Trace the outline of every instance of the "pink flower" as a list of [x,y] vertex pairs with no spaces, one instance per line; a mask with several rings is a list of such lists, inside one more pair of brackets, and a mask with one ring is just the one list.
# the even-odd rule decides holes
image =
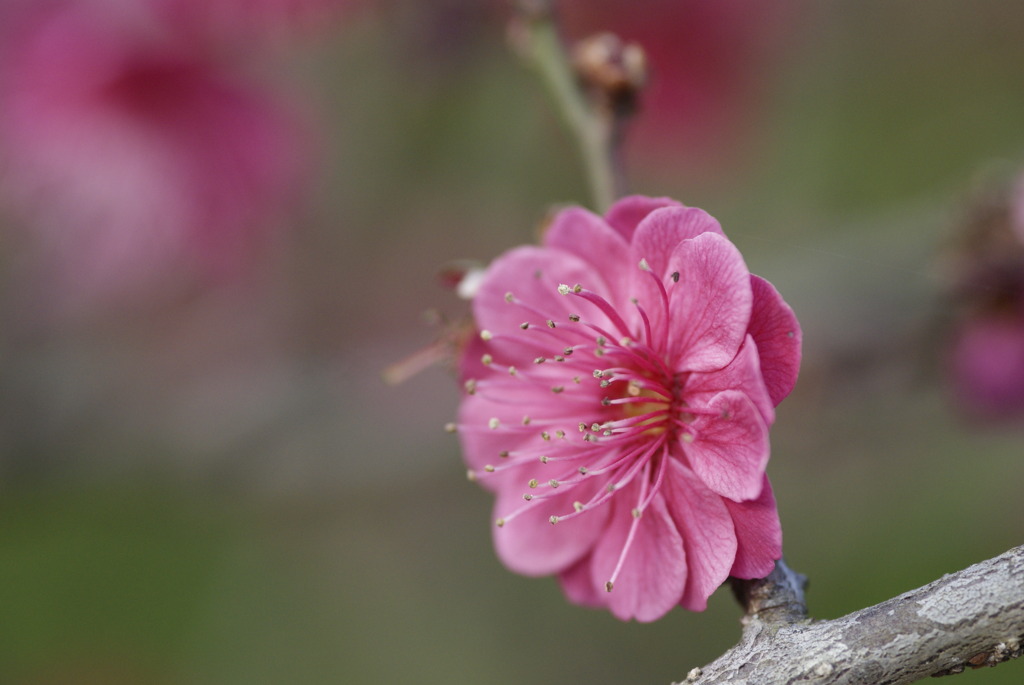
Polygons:
[[343,11],[355,4],[355,0],[149,0],[162,7],[167,18],[185,31],[194,35],[210,37],[219,42],[231,36],[245,40],[258,39],[287,39],[295,36],[308,34],[336,24]]
[[577,207],[556,216],[540,247],[519,247],[498,258],[488,270],[472,305],[481,340],[467,348],[461,365],[467,391],[457,425],[471,477],[496,494],[495,549],[508,568],[527,575],[557,574],[569,599],[582,604],[609,608],[619,619],[656,620],[677,604],[703,611],[709,596],[729,575],[745,578],[764,577],[781,555],[781,531],[772,492],[765,474],[774,407],[791,391],[799,368],[801,334],[794,314],[768,282],[750,274],[739,253],[710,215],[667,199],[632,197],[619,201],[603,219]]
[[961,406],[976,416],[995,419],[1024,416],[1024,310],[1013,316],[1003,316],[996,314],[977,316],[963,325],[954,344],[951,361],[955,395]]
[[119,289],[154,275],[193,267],[220,272],[229,271],[246,262],[268,232],[296,207],[308,166],[305,126],[285,102],[246,83],[220,67],[159,21],[147,3],[65,0],[21,5],[22,12],[7,12],[0,50],[0,145],[3,167],[0,177],[0,198],[30,227],[55,263],[52,273],[89,290]]

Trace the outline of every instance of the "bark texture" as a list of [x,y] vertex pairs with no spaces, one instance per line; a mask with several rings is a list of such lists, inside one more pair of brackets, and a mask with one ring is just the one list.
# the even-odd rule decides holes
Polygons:
[[807,620],[803,594],[805,579],[780,561],[772,574],[764,580],[735,582],[734,591],[747,610],[741,642],[705,668],[693,669],[682,683],[698,685],[726,684],[735,685],[823,685],[827,684],[898,685],[915,682],[927,677],[955,674],[969,668],[992,666],[1021,655],[1024,638],[1024,545],[882,603],[833,620],[815,621]]

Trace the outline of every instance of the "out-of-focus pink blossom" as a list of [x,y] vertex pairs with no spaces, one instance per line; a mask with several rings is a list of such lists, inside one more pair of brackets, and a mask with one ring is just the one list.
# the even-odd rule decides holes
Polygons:
[[188,33],[222,42],[230,38],[281,41],[300,35],[309,35],[337,25],[343,12],[354,4],[356,0],[145,0],[157,4],[168,21]]
[[0,197],[20,222],[30,226],[53,265],[54,277],[87,290],[129,289],[158,274],[197,268],[215,273],[230,272],[246,262],[296,205],[308,168],[308,132],[286,100],[254,87],[193,51],[193,45],[165,27],[145,2],[116,2],[100,0],[63,0],[17,5],[21,12],[6,12],[0,48],[0,145],[2,164]]
[[619,619],[655,620],[677,605],[702,611],[711,593],[730,575],[750,579],[768,574],[781,554],[781,531],[772,492],[765,474],[774,409],[795,384],[800,359],[801,331],[792,312],[769,282],[751,275],[737,250],[708,213],[665,199],[633,197],[619,201],[604,218],[575,207],[557,214],[540,247],[517,247],[491,263],[472,303],[480,338],[465,348],[461,368],[466,390],[456,426],[472,478],[496,494],[496,550],[509,569],[528,575],[557,574],[569,599],[582,604],[606,607]]
[[1024,227],[1024,176],[1020,176],[1012,183],[983,189],[973,201],[968,219],[962,228],[954,258],[954,306],[948,309],[953,316],[949,362],[953,393],[958,406],[974,418],[1003,421],[1024,419]]
[[766,78],[785,44],[784,37],[794,32],[796,11],[792,1],[734,0],[650,0],[640,3],[617,0],[566,0],[559,4],[564,27],[573,40],[598,32],[612,32],[624,40],[638,43],[645,51],[652,78],[641,99],[641,112],[630,128],[630,137],[648,160],[671,151],[672,159],[688,160],[695,156],[719,159],[735,151],[757,106],[768,90]]
[[952,355],[952,368],[956,397],[965,408],[977,415],[993,418],[1019,416],[1024,414],[1024,310],[1016,317],[987,316],[965,322],[954,344]]

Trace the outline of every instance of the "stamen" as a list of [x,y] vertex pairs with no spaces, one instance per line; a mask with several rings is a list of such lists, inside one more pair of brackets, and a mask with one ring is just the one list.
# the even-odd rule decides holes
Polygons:
[[639,499],[637,506],[633,511],[633,517],[627,537],[619,556],[618,560],[610,578],[606,584],[606,590],[610,592],[613,587],[616,580],[623,567],[629,551],[635,539],[636,533],[641,519],[640,512],[642,513],[641,504],[646,497],[646,493],[648,480],[647,475],[649,463],[644,468],[644,476],[641,480],[641,484]]
[[591,302],[600,309],[619,330],[624,335],[630,335],[630,331],[628,326],[613,306],[606,300],[596,293],[581,288],[579,291],[574,290],[573,292],[583,298]]

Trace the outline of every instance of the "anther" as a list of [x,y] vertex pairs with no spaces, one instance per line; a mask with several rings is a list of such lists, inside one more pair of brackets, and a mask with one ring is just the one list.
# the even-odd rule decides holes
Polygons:
[[578,470],[581,475],[585,475],[589,472],[588,471],[587,467],[583,466],[580,466]]
[[495,467],[492,465],[490,465],[489,464],[484,466],[484,471],[489,472],[487,473],[492,473],[495,471]]
[[610,386],[611,382],[608,380],[602,380],[599,384],[601,388],[606,388]]
[[504,298],[507,303],[512,303],[514,299],[514,294],[510,291],[505,294]]
[[555,355],[553,358],[555,362],[565,362],[565,357],[560,355]]
[[472,482],[476,481],[477,477],[475,471],[471,470],[467,470],[467,481],[468,479],[471,483]]
[[574,349],[571,347],[567,347],[563,349],[563,355],[566,356],[571,356],[573,353]]
[[547,431],[543,431],[539,434],[541,438],[546,441],[550,441],[551,437],[549,432]]
[[594,377],[599,379],[603,377],[604,375],[604,371],[599,369],[597,369],[593,371],[593,375]]
[[694,440],[694,435],[690,433],[683,433],[682,436],[682,440],[687,443],[692,443]]
[[558,488],[560,484],[560,482],[554,479],[551,479],[548,483],[551,488],[554,489]]
[[496,417],[491,417],[488,422],[488,426],[491,430],[495,430],[499,427],[500,423],[499,419]]
[[610,397],[606,397],[601,400],[601,405],[606,407],[611,406],[612,403]]
[[474,379],[468,379],[464,384],[464,388],[468,394],[472,395],[475,393],[477,381]]
[[480,338],[484,341],[489,341],[493,338],[493,334],[488,330],[485,329],[480,331]]
[[575,384],[579,385],[583,382],[580,376],[574,376],[572,380]]
[[505,519],[503,518],[500,518],[496,519],[495,524],[498,527],[503,527],[505,523]]
[[581,319],[580,315],[576,314],[570,314],[568,317],[571,322],[579,322]]
[[566,284],[559,284],[557,288],[557,292],[562,295],[568,295],[570,292],[570,287]]
[[676,271],[672,273],[670,277],[671,277],[672,281],[678,283],[680,278],[680,272]]
[[646,259],[642,258],[639,263],[638,265],[640,269],[646,271],[650,271],[651,269]]
[[518,372],[515,366],[509,366],[508,371],[509,375],[512,376],[516,376]]
[[539,461],[543,464],[547,464],[549,460],[549,457],[545,455],[540,455],[539,457]]
[[573,293],[577,294],[582,293],[583,289],[581,285],[577,283],[573,287]]
[[582,502],[576,500],[573,504],[574,509],[576,512],[580,512],[584,510],[584,506]]
[[454,423],[446,423],[444,428],[447,433],[453,433],[457,432],[457,425]]
[[559,521],[559,517],[555,515],[551,515],[553,516],[550,516],[549,521],[552,525],[557,524]]
[[596,432],[597,432],[601,430],[601,426],[599,423],[595,422],[590,427],[591,431]]
[[561,394],[564,390],[564,386],[555,386],[553,387],[552,388],[552,392],[556,394]]
[[550,319],[546,321],[546,325],[550,328],[553,329],[557,326],[556,325],[554,321]]
[[508,458],[510,454],[511,453],[507,450],[503,450],[499,452],[499,457],[504,458]]
[[566,434],[564,430],[558,429],[555,433],[556,438],[560,439],[564,439]]
[[596,338],[596,342],[599,347],[604,347],[607,343],[607,338],[604,336],[599,336]]
[[529,327],[529,322],[524,322],[519,325],[520,329],[527,330]]
[[489,366],[493,363],[493,358],[491,354],[484,354],[481,359],[481,361],[484,365]]
[[587,428],[585,423],[582,422],[578,424],[579,431],[581,432],[585,432]]
[[528,493],[523,493],[522,498],[526,501],[532,501],[533,497],[534,496]]
[[613,589],[614,585],[612,581],[607,581],[605,585],[605,588],[607,592],[611,592]]
[[521,422],[523,426],[527,426],[531,423],[531,419],[529,415],[524,415]]
[[540,482],[536,479],[531,479],[528,483],[529,487],[532,488],[537,488]]
[[541,364],[545,362],[546,358],[542,356],[534,358],[534,364]]
[[636,508],[632,509],[631,513],[634,518],[638,519],[642,516],[642,512],[639,508]]

